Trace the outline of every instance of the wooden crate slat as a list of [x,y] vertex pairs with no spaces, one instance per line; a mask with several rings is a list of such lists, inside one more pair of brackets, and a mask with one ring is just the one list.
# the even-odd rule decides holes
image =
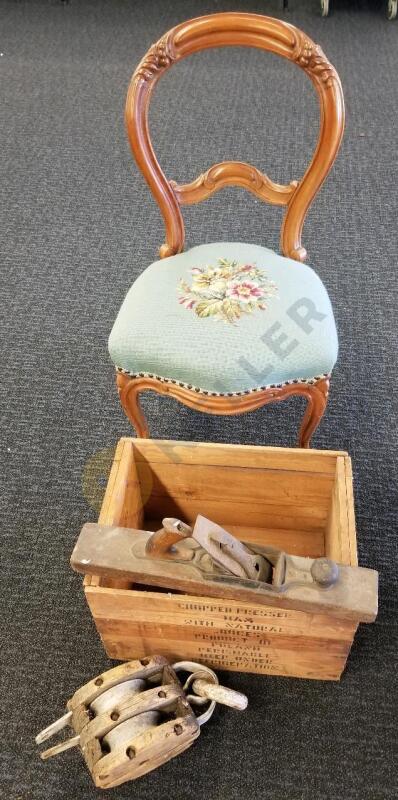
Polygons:
[[356,534],[355,509],[354,499],[352,466],[351,458],[347,455],[344,459],[345,469],[346,501],[347,521],[347,531],[349,546],[349,554],[350,563],[353,567],[358,565],[357,541]]
[[[301,651],[283,651],[275,650],[271,653],[264,649],[253,652],[245,646],[235,648],[233,652],[227,653],[221,648],[217,649],[210,645],[206,648],[199,643],[192,643],[189,657],[217,669],[225,669],[242,672],[255,672],[260,674],[277,675],[310,679],[339,680],[346,664],[347,656],[331,656],[322,652],[318,657],[313,653],[308,656]],[[109,658],[125,660],[142,657],[149,652],[155,652],[168,658],[172,661],[182,660],[186,658],[186,650],[181,640],[161,640],[157,637],[153,638],[144,636],[136,642],[126,638],[103,639]]]
[[316,507],[316,512],[327,510],[330,504],[330,498],[334,483],[334,476],[322,474],[272,470],[242,469],[235,466],[218,466],[174,464],[164,464],[137,462],[137,468],[143,492],[144,500],[151,495],[206,500],[220,499],[221,488],[226,505],[231,499],[245,506],[253,503],[280,506],[292,505],[299,510]]
[[298,529],[318,532],[326,526],[327,514],[326,510],[318,511],[312,508],[294,511],[294,508],[263,504],[258,504],[247,505],[243,510],[241,504],[230,501],[227,506],[223,500],[198,500],[187,498],[180,498],[176,499],[169,497],[151,497],[145,505],[145,515],[151,518],[161,518],[165,516],[176,516],[187,522],[193,522],[198,514],[205,516],[226,528],[235,525],[251,528],[277,528],[294,530]]
[[103,588],[100,593],[93,589],[87,592],[87,598],[94,616],[97,620],[148,621],[163,625],[174,624],[182,619],[186,620],[186,625],[196,629],[222,629],[250,631],[257,633],[267,633],[290,634],[295,636],[304,635],[348,641],[352,638],[357,626],[354,622],[333,617],[326,614],[314,614],[302,611],[242,603],[236,601],[176,594],[170,592],[142,591],[135,589],[116,593],[111,589]]
[[[323,530],[308,530],[273,528],[253,527],[228,524],[228,531],[242,541],[254,544],[265,545],[269,545],[275,547],[293,555],[300,555],[315,558],[325,555],[325,538]],[[145,529],[151,531],[159,530],[162,526],[162,521],[160,517],[156,519],[145,519]],[[187,521],[194,524],[194,519]],[[225,520],[221,521],[226,525]]]
[[339,456],[336,460],[336,472],[329,513],[325,531],[325,548],[327,556],[341,563],[357,566],[357,555],[352,482],[350,458]]
[[296,636],[271,633],[260,634],[256,632],[241,631],[232,631],[228,629],[222,629],[216,633],[209,629],[206,638],[205,629],[201,631],[183,624],[161,624],[155,621],[142,622],[110,619],[102,619],[98,617],[97,622],[97,629],[104,639],[111,638],[136,640],[148,636],[157,637],[166,641],[171,639],[182,641],[191,649],[191,645],[201,641],[208,644],[222,644],[224,648],[232,652],[240,641],[248,647],[259,647],[263,646],[268,649],[287,650],[292,651],[298,649],[302,649],[309,654],[316,654],[323,653],[333,656],[347,656],[352,643],[352,635],[349,640],[316,637],[301,635]]
[[334,477],[336,456],[347,454],[343,451],[300,450],[296,448],[266,447],[254,445],[241,445],[142,439],[133,439],[136,462],[204,464],[211,465],[246,467],[264,470],[268,468],[292,471],[324,473]]

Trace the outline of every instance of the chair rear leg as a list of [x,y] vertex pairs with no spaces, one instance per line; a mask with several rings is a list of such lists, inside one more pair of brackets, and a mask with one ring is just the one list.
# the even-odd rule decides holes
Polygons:
[[135,429],[139,438],[149,438],[150,435],[146,419],[139,401],[140,379],[131,378],[125,374],[116,372],[116,382],[121,404],[129,420]]
[[306,392],[307,402],[307,408],[304,415],[300,429],[299,436],[299,447],[304,448],[309,448],[311,438],[318,426],[326,409],[330,383],[330,379],[325,377],[312,385],[308,385],[308,391]]

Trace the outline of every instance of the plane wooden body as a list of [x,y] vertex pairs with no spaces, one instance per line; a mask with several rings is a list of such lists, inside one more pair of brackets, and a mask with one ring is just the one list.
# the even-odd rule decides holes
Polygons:
[[271,548],[256,546],[256,553],[272,563],[274,576],[271,582],[234,575],[215,562],[208,552],[193,539],[184,537],[181,542],[172,545],[166,555],[151,554],[151,541],[157,534],[135,529],[87,523],[83,528],[72,554],[71,563],[73,569],[81,573],[129,580],[142,586],[153,586],[194,595],[224,598],[310,612],[327,613],[341,618],[362,622],[373,622],[377,614],[378,572],[367,568],[339,565],[332,585],[322,586],[313,578],[314,568],[323,567],[326,559],[313,559],[288,555]]

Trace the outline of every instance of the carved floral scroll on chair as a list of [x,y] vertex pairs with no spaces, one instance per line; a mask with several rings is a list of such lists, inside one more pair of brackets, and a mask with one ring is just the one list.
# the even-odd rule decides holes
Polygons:
[[[307,256],[301,241],[303,223],[309,207],[332,165],[340,144],[344,127],[344,107],[342,91],[338,75],[319,47],[294,26],[276,19],[246,13],[222,13],[191,20],[176,26],[151,47],[138,66],[131,80],[126,102],[126,124],[133,153],[163,216],[167,237],[160,249],[160,257],[170,259],[163,267],[168,270],[172,258],[184,250],[184,227],[181,206],[199,202],[226,186],[235,185],[246,189],[262,200],[286,208],[281,233],[281,251],[286,258],[302,263]],[[244,45],[275,53],[295,63],[305,71],[314,85],[319,98],[321,117],[319,139],[312,161],[301,180],[292,180],[287,186],[276,183],[254,166],[243,162],[227,161],[211,166],[194,180],[182,185],[166,178],[154,154],[148,127],[148,108],[153,89],[158,80],[173,64],[191,54],[207,48]],[[325,371],[304,380],[298,375],[271,385],[258,385],[239,391],[204,391],[192,381],[185,381],[149,368],[133,371],[118,364],[117,384],[123,408],[140,436],[148,436],[148,428],[139,404],[139,394],[146,389],[169,395],[192,408],[212,414],[239,414],[294,395],[304,396],[308,402],[299,437],[300,446],[306,447],[325,410],[329,385],[329,373]],[[223,301],[227,309],[238,307],[231,290]],[[191,308],[201,315],[197,296],[193,296]],[[202,313],[209,318],[211,309]],[[246,285],[247,292],[255,283]]]

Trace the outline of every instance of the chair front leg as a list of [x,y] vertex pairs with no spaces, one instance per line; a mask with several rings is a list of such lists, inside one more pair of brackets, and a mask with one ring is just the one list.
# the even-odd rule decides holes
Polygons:
[[150,438],[149,430],[146,419],[139,401],[139,396],[141,379],[132,378],[128,375],[117,371],[116,376],[116,382],[121,404],[129,420],[135,429],[139,438]]
[[299,436],[299,447],[304,448],[309,448],[311,438],[318,426],[326,409],[330,383],[329,377],[326,377],[309,386],[304,395],[307,397],[307,406],[300,429]]

